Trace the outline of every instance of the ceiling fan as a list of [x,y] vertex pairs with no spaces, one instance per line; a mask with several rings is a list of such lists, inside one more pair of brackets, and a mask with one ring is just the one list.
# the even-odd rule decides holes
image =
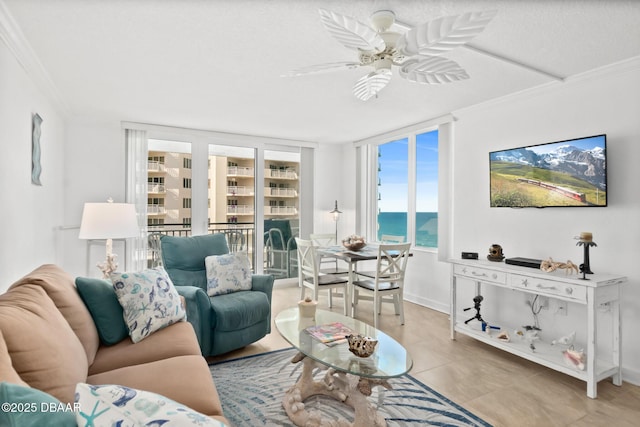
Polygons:
[[438,84],[458,81],[470,78],[467,72],[454,61],[439,56],[466,43],[479,34],[496,15],[498,11],[474,12],[440,18],[420,24],[403,33],[394,32],[390,29],[396,22],[394,12],[387,10],[375,11],[371,17],[371,27],[353,18],[320,8],[320,19],[329,33],[345,46],[356,51],[358,55],[358,61],[338,62],[314,65],[290,71],[284,75],[293,77],[313,73],[370,66],[375,69],[358,80],[353,88],[354,95],[364,102],[376,96],[389,82],[392,76],[392,66],[397,66],[399,76],[409,81],[423,84]]

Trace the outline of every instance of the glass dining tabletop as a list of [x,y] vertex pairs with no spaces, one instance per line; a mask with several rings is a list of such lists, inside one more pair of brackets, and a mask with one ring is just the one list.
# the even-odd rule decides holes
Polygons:
[[[313,319],[300,316],[298,306],[281,311],[275,318],[275,324],[278,331],[289,343],[306,356],[336,370],[367,378],[382,379],[401,376],[409,372],[413,365],[413,361],[406,349],[393,338],[372,326],[358,320],[334,312],[318,309]],[[333,345],[327,345],[311,335],[306,329],[311,326],[331,324],[335,322],[340,322],[355,333],[378,340],[374,353],[370,356],[365,358],[359,357],[349,351],[349,345],[345,340]]]

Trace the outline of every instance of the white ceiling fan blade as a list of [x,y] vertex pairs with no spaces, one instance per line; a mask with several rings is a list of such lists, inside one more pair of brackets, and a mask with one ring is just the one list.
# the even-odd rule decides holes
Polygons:
[[385,49],[385,43],[375,30],[353,18],[323,9],[319,9],[321,21],[330,34],[345,46],[349,48],[358,50],[379,52]]
[[396,47],[399,52],[407,56],[420,54],[425,55],[438,55],[466,43],[482,32],[488,23],[496,16],[497,10],[482,12],[471,12],[456,16],[443,17],[423,23],[408,31],[398,42]]
[[339,62],[319,64],[314,65],[300,68],[292,70],[280,76],[284,77],[295,77],[309,74],[318,73],[337,71],[349,69],[353,69],[361,66],[360,62],[347,61],[349,62]]
[[387,69],[383,69],[372,72],[364,76],[357,81],[353,88],[353,92],[356,97],[362,101],[366,101],[377,95],[389,82],[391,79],[391,71]]
[[470,75],[454,61],[435,56],[420,56],[404,62],[399,69],[399,73],[401,77],[413,82],[424,84],[435,84],[448,83],[468,79]]

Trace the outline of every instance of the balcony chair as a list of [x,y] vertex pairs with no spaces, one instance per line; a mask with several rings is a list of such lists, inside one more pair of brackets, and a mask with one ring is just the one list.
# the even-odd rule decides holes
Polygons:
[[264,272],[282,278],[286,278],[291,277],[293,269],[297,261],[296,252],[295,237],[292,232],[290,221],[285,219],[265,219],[264,234],[265,265]]
[[192,324],[196,332],[203,356],[214,356],[244,347],[262,338],[271,331],[271,301],[274,278],[270,275],[253,275],[250,290],[214,296],[207,295],[207,277],[205,263],[205,258],[212,255],[220,255],[229,253],[227,241],[223,233],[187,237],[177,237],[164,235],[160,237],[162,259],[164,267],[178,291],[187,301],[187,318]]
[[[328,307],[332,308],[332,289],[337,288],[342,288],[343,296],[347,292],[348,278],[329,274],[320,274],[319,270],[320,256],[317,252],[317,246],[310,240],[306,240],[295,238],[297,247],[297,251],[299,270],[298,269],[299,285],[301,288],[301,300],[305,298],[306,290],[311,289],[313,300],[317,301],[320,289],[326,289],[329,291],[328,296]],[[347,303],[345,300],[344,310],[344,314],[347,315]]]
[[411,243],[404,243],[400,244],[379,244],[376,264],[376,270],[374,274],[367,272],[356,272],[357,278],[352,284],[353,312],[355,318],[358,300],[368,300],[373,301],[374,319],[374,327],[378,329],[378,319],[381,312],[381,303],[386,302],[393,302],[395,309],[395,313],[400,316],[401,325],[404,325],[403,291],[405,272]]

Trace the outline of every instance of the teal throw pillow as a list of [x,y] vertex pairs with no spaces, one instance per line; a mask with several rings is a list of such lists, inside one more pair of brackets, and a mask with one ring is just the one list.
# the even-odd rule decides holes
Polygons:
[[112,285],[111,281],[101,279],[78,277],[75,281],[76,286],[81,297],[88,309],[95,323],[101,342],[106,345],[112,345],[121,341],[129,336],[129,332],[123,317],[123,311]]
[[75,403],[69,404],[63,403],[54,397],[40,390],[6,382],[0,382],[0,400],[2,407],[0,414],[0,426],[15,427],[39,427],[43,426],[76,427],[76,414],[78,407]]
[[127,324],[132,341],[136,343],[157,331],[176,322],[186,320],[186,314],[179,295],[167,273],[162,267],[148,269],[138,272],[116,272],[109,274],[119,302],[123,308],[124,318]]
[[206,416],[159,394],[118,385],[91,385],[79,382],[76,387],[76,402],[81,409],[76,414],[77,426],[82,427],[145,426],[184,427],[188,426],[211,427],[225,427],[223,423]]

